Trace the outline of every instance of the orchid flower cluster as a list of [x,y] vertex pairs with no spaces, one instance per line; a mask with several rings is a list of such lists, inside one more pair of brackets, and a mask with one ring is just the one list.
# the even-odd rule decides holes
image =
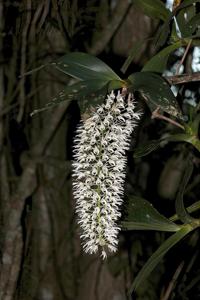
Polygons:
[[107,97],[105,103],[98,107],[91,117],[81,123],[78,128],[74,143],[73,180],[73,193],[76,200],[76,212],[78,216],[78,222],[81,228],[82,232],[81,238],[83,242],[83,248],[85,252],[91,254],[101,250],[101,255],[104,259],[107,255],[107,251],[114,252],[117,250],[118,241],[117,237],[120,229],[116,222],[121,217],[120,206],[122,202],[124,187],[126,162],[127,164],[126,151],[129,149],[131,133],[136,125],[136,120],[140,120],[140,113],[135,112],[135,107],[132,94],[126,94],[122,92],[119,91],[117,95],[112,91]]

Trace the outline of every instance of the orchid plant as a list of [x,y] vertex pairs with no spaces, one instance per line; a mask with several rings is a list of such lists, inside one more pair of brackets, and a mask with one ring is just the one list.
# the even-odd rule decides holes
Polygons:
[[[143,280],[147,277],[168,251],[172,247],[190,232],[194,230],[200,226],[200,219],[192,217],[189,213],[200,208],[199,201],[186,209],[183,199],[185,190],[192,173],[192,155],[188,156],[186,166],[176,198],[175,204],[176,214],[170,218],[163,216],[146,200],[134,195],[130,195],[131,209],[128,209],[128,215],[125,219],[121,219],[121,210],[124,194],[124,186],[126,175],[127,152],[129,149],[133,131],[140,123],[142,112],[135,109],[138,99],[135,95],[136,91],[152,112],[152,118],[156,118],[169,123],[177,129],[176,133],[171,132],[157,141],[151,141],[146,145],[141,145],[135,149],[135,156],[144,156],[157,149],[163,142],[167,143],[176,141],[191,144],[199,153],[200,143],[198,132],[200,119],[199,104],[193,112],[193,116],[184,115],[170,86],[196,77],[192,77],[187,74],[168,77],[161,76],[165,70],[170,54],[181,47],[185,47],[184,58],[189,48],[199,44],[199,22],[194,14],[189,16],[189,20],[183,16],[185,9],[195,5],[196,1],[184,1],[171,12],[160,1],[136,1],[138,6],[142,8],[148,15],[161,17],[163,24],[155,38],[155,42],[158,49],[166,45],[163,49],[159,51],[148,61],[140,72],[132,73],[126,78],[121,78],[107,65],[99,59],[89,54],[77,52],[69,53],[55,61],[52,66],[75,79],[75,83],[67,87],[56,97],[42,109],[35,110],[33,114],[54,106],[64,101],[78,100],[82,112],[89,109],[89,116],[82,118],[74,139],[74,159],[72,164],[73,180],[73,193],[76,204],[76,212],[81,231],[81,238],[85,252],[91,254],[99,252],[104,260],[109,252],[117,252],[119,230],[153,230],[174,232],[158,249],[149,259],[134,281],[130,289],[130,293],[140,285]],[[134,51],[132,51],[120,70],[125,74],[134,56]],[[182,34],[176,32],[175,19],[181,20],[179,28]],[[177,219],[183,223],[176,223]],[[190,28],[186,27],[189,22]],[[183,58],[181,63],[185,63]]]

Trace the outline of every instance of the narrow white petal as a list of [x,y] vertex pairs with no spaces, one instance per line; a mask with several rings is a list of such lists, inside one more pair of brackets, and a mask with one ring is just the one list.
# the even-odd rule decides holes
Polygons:
[[81,238],[83,242],[83,248],[85,252],[91,254],[101,250],[101,255],[104,260],[107,256],[106,251],[114,252],[117,250],[118,236],[120,229],[117,225],[117,220],[121,217],[120,208],[124,189],[125,169],[127,161],[126,152],[129,148],[130,136],[136,124],[136,120],[140,119],[140,114],[134,111],[135,107],[130,93],[127,100],[119,91],[116,97],[113,91],[107,96],[106,103],[101,105],[97,109],[89,119],[82,121],[77,130],[77,135],[74,140],[73,185],[73,193],[76,200],[76,212],[78,216],[78,222],[82,230]]

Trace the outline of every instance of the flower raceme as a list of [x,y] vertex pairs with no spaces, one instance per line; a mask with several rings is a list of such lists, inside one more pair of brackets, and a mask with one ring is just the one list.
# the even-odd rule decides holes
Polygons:
[[73,179],[73,193],[76,200],[76,212],[78,216],[78,222],[82,231],[81,239],[83,240],[83,248],[86,253],[96,253],[99,249],[103,258],[107,256],[106,251],[116,252],[118,241],[117,237],[120,229],[117,225],[117,220],[121,217],[120,206],[123,200],[123,189],[125,177],[125,169],[127,160],[126,156],[126,152],[129,148],[131,134],[136,124],[136,120],[140,120],[140,113],[135,112],[135,107],[133,101],[133,95],[129,94],[125,98],[125,94],[118,92],[117,97],[113,91],[107,97],[105,103],[98,107],[91,117],[81,123],[78,129],[74,144]]

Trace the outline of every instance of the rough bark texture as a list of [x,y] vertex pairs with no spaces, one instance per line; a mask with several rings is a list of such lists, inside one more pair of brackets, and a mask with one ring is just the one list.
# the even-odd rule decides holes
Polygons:
[[[79,47],[75,35],[75,27],[80,13],[77,0],[70,4],[70,1],[29,1],[16,2],[5,7],[3,2],[0,3],[0,31],[5,33],[5,37],[0,35],[1,60],[0,71],[0,162],[1,184],[0,188],[1,196],[1,239],[0,300],[8,300],[15,299],[26,300],[35,298],[42,299],[95,299],[101,298],[108,299],[124,299],[124,285],[123,276],[113,277],[107,266],[97,259],[87,258],[90,267],[86,270],[82,270],[82,265],[86,258],[82,255],[74,214],[74,205],[71,192],[70,169],[70,162],[66,162],[67,155],[71,160],[71,150],[72,136],[76,126],[72,121],[79,118],[79,113],[76,105],[72,104],[68,114],[68,103],[62,103],[51,111],[30,118],[29,114],[34,109],[42,106],[46,103],[68,82],[68,78],[62,76],[50,68],[33,73],[29,76],[23,76],[26,72],[50,61],[56,56]],[[99,29],[99,33],[95,31],[88,51],[96,55],[103,51],[121,24],[130,5],[128,1],[118,1],[109,20],[107,18],[109,7],[108,1],[101,4],[106,8],[99,18],[107,19],[107,24]],[[53,19],[58,23],[55,27],[48,21]],[[87,3],[84,11],[87,16]],[[103,284],[106,277],[106,285]]]
[[[70,51],[84,51],[105,58],[110,66],[115,69],[122,56],[124,61],[137,42],[145,40],[133,62],[139,68],[152,54],[154,50],[148,39],[156,29],[157,24],[133,7],[130,0],[111,1],[85,0],[39,0],[0,1],[0,232],[0,300],[75,300],[127,300],[127,291],[135,274],[143,263],[141,256],[146,259],[164,236],[150,234],[148,247],[144,235],[136,233],[132,235],[121,234],[119,252],[104,262],[95,256],[88,256],[83,253],[79,237],[79,229],[77,225],[71,186],[71,166],[73,138],[80,118],[80,111],[76,101],[69,103],[63,102],[54,108],[30,118],[30,113],[35,109],[41,108],[47,103],[61,90],[72,81],[69,77],[56,71],[52,66],[40,67]],[[179,174],[169,173],[167,167],[171,157],[162,172],[160,170],[163,162],[156,158],[149,163],[145,160],[134,165],[131,153],[127,181],[127,189],[136,194],[148,194],[152,182],[162,195],[166,195],[166,180],[172,183],[169,198],[173,198],[179,185],[182,169]],[[148,136],[161,131],[165,128],[155,123],[145,130],[140,138],[143,142],[148,140]],[[194,76],[172,76],[167,80],[171,83],[199,80],[199,72]],[[164,271],[161,267],[158,273],[147,282],[145,291],[150,292],[151,279],[158,283]],[[158,185],[153,182],[155,173],[157,179],[162,175]],[[180,156],[178,162],[184,165],[184,158]],[[158,299],[154,296],[138,299]],[[172,174],[177,182],[168,179]],[[141,127],[146,125],[144,121]],[[150,118],[146,122],[151,122]]]
[[112,48],[113,46],[113,52],[119,56],[126,57],[130,54],[130,50],[139,46],[137,52],[134,56],[133,63],[138,64],[143,64],[148,58],[152,56],[155,50],[154,47],[149,39],[155,31],[157,26],[157,22],[149,17],[143,15],[141,11],[140,11],[133,5],[128,12],[126,18],[115,35],[113,39]]

